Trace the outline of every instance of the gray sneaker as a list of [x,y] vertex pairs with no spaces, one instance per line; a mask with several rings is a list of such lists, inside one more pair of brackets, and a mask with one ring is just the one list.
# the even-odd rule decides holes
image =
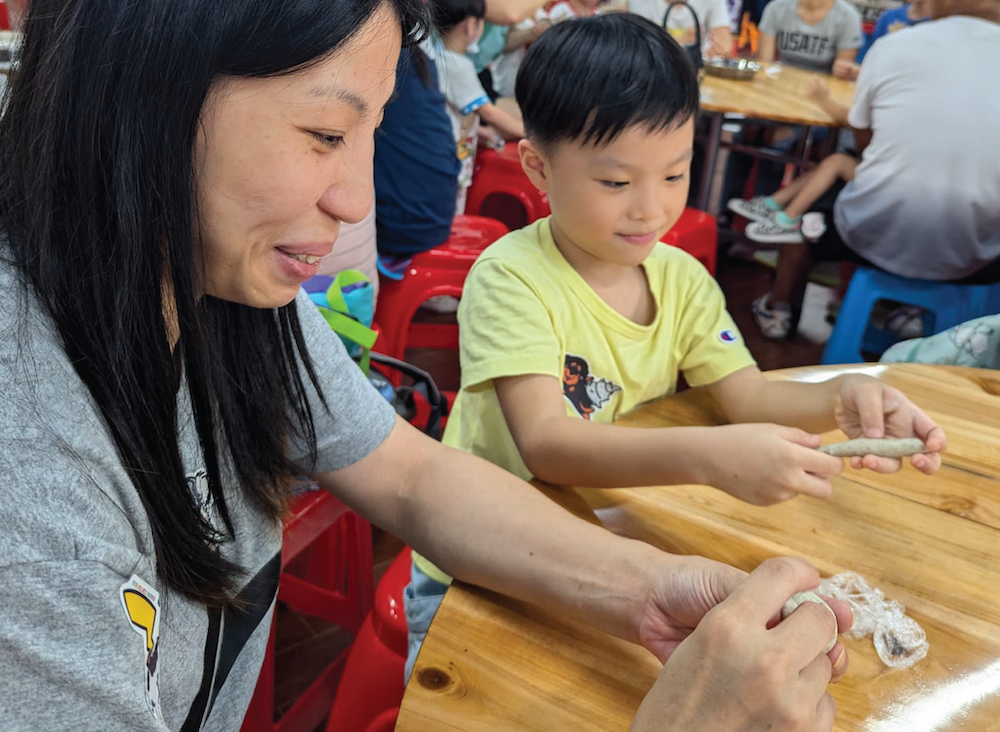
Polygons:
[[769,218],[751,223],[746,227],[745,234],[750,240],[760,243],[771,244],[799,244],[804,243],[801,227],[801,220],[790,225],[779,222],[776,218]]
[[733,198],[728,201],[727,208],[731,211],[750,221],[755,222],[765,220],[773,217],[777,210],[768,206],[765,201],[765,196],[756,196],[750,199]]
[[788,338],[793,328],[791,309],[786,306],[780,307],[773,307],[771,303],[771,294],[767,293],[752,303],[752,315],[765,338],[777,340]]

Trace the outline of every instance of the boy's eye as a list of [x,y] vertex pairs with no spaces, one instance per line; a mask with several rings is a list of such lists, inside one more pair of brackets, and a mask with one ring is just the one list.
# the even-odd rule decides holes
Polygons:
[[682,181],[686,177],[686,173],[677,175],[671,176],[666,177],[667,182],[673,183]]
[[624,181],[601,180],[600,183],[604,186],[616,190],[622,189],[628,185],[628,183]]
[[338,149],[343,143],[345,139],[341,136],[314,132],[312,135],[322,144],[332,149]]

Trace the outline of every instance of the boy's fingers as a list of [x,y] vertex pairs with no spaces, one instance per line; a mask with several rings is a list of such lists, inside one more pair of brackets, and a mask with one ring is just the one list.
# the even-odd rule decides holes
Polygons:
[[881,438],[884,434],[884,408],[881,384],[866,382],[855,387],[854,399],[863,433],[868,438]]
[[901,469],[902,465],[901,460],[897,458],[888,458],[878,457],[874,455],[867,455],[862,458],[862,467],[877,473],[887,474],[897,472]]

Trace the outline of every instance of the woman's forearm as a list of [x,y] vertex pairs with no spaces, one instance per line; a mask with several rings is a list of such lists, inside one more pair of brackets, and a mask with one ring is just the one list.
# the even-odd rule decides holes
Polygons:
[[[314,476],[321,484],[372,521],[405,541],[447,572],[460,579],[537,604],[555,608],[620,637],[635,640],[636,612],[649,585],[649,569],[664,566],[675,559],[641,542],[623,539],[577,518],[516,477],[472,455],[445,447],[400,421],[384,444],[358,463],[335,472]],[[397,476],[408,476],[401,484]]]

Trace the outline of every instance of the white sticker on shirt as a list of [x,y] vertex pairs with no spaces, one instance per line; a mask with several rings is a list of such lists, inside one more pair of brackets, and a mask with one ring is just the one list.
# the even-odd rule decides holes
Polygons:
[[137,575],[133,575],[129,580],[121,585],[119,593],[124,611],[133,628],[142,638],[146,654],[146,665],[144,685],[147,707],[154,718],[163,721],[159,698],[158,673],[160,614],[159,593]]

